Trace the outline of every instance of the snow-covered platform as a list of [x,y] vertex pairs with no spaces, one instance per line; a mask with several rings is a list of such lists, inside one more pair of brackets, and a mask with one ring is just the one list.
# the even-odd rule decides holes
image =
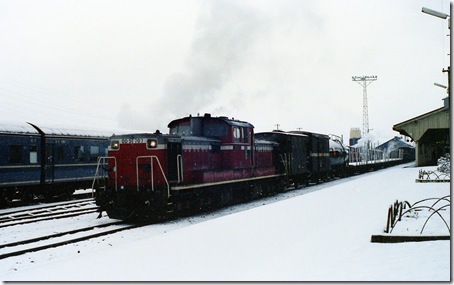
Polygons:
[[[159,231],[160,225],[153,225],[137,230],[114,235],[85,244],[63,246],[49,253],[43,252],[23,256],[21,260],[0,260],[0,276],[2,280],[108,281],[336,281],[450,281],[450,240],[383,244],[385,243],[371,243],[371,234],[383,232],[386,224],[388,206],[396,200],[413,202],[432,197],[442,197],[450,194],[450,183],[415,183],[420,169],[407,164],[306,188],[282,194],[282,199],[276,196],[255,203],[260,207],[239,206],[204,215],[208,219],[203,219],[185,226]],[[444,226],[433,222],[431,231],[442,231]],[[197,219],[192,217],[172,222],[182,223]],[[16,263],[16,269],[12,270],[12,262]]]

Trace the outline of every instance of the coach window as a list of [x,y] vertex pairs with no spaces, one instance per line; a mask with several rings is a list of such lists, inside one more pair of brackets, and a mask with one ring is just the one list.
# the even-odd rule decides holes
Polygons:
[[37,146],[35,145],[30,145],[30,162],[31,164],[35,164],[39,161],[37,161],[38,156],[37,151]]
[[99,146],[90,146],[90,160],[93,161],[97,161],[97,159],[99,155]]
[[57,159],[58,161],[62,161],[64,158],[64,151],[63,146],[58,146],[57,151]]
[[22,145],[10,145],[9,148],[9,163],[21,163],[23,162],[22,157]]
[[84,161],[84,146],[75,146],[74,149],[74,159],[76,162],[80,162]]

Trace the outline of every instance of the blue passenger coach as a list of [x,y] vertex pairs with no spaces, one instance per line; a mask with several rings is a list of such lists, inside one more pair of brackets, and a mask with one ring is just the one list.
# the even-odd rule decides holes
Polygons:
[[95,174],[98,157],[107,156],[108,138],[113,134],[104,132],[97,132],[39,127],[30,123],[25,124],[0,124],[0,204],[7,204],[14,199],[30,200],[36,197],[42,197],[47,198],[70,195],[77,189],[90,188]]

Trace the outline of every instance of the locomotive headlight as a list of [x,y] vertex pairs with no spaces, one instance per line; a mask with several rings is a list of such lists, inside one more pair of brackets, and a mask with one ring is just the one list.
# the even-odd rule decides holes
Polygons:
[[148,139],[147,142],[147,148],[156,148],[158,144],[157,140],[155,139]]
[[117,140],[113,140],[111,143],[111,149],[118,150],[120,146],[120,142]]

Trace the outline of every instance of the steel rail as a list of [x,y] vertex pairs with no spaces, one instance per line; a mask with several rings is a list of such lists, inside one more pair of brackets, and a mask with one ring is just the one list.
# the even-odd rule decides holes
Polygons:
[[70,239],[55,243],[51,244],[43,245],[35,247],[11,252],[2,254],[0,254],[0,260],[10,257],[21,255],[27,253],[35,252],[60,246],[87,240],[94,238],[103,236],[130,229],[133,229],[144,225],[130,225],[123,227],[109,230],[81,237]]
[[29,209],[25,209],[9,211],[5,211],[0,213],[0,216],[5,216],[23,212],[28,211],[40,210],[57,207],[65,206],[69,206],[73,204],[76,204],[84,202],[93,201],[95,200],[92,198],[84,198],[86,199],[75,200],[63,202],[59,202],[58,204],[50,205],[46,205],[35,207]]
[[10,247],[27,244],[45,240],[62,236],[70,234],[92,230],[96,228],[100,228],[119,224],[121,224],[124,222],[112,222],[110,223],[102,224],[73,230],[61,232],[44,236],[29,239],[17,241],[0,245],[0,249],[8,247]]
[[[14,223],[4,222],[0,225],[0,228],[18,225],[32,223],[36,222],[49,220],[56,219],[72,217],[81,215],[86,214],[97,212],[99,207],[97,206],[95,207],[87,208],[75,210],[69,212],[65,214],[60,212],[61,213],[50,213],[49,215],[36,218],[30,217],[31,218],[21,220]],[[11,220],[11,222],[13,221],[15,220]]]

